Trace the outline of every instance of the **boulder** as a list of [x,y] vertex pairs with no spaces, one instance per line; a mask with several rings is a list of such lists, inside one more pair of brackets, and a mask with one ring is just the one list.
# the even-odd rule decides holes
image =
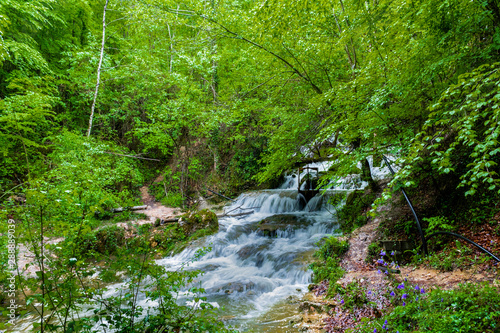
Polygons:
[[299,216],[290,214],[279,214],[277,215],[270,216],[257,223],[254,228],[257,232],[263,236],[276,237],[278,230],[295,230],[305,228],[312,222],[303,216]]
[[217,232],[219,228],[218,220],[216,214],[208,209],[204,209],[199,211],[192,211],[185,214],[180,217],[178,222],[181,227],[186,235],[190,235],[196,232],[196,231],[204,229],[210,233]]

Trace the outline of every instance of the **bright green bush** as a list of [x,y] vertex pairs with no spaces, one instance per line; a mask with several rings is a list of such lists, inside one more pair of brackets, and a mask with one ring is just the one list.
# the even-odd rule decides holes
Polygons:
[[313,271],[313,282],[318,283],[322,281],[327,280],[332,284],[342,277],[345,271],[340,267],[339,263],[339,259],[335,257],[328,257],[325,262],[315,262],[310,265],[310,267]]
[[427,293],[417,292],[412,297],[408,296],[404,305],[398,305],[389,313],[377,320],[363,325],[354,331],[359,332],[374,332],[374,328],[379,332],[385,331],[383,326],[393,332],[438,332],[442,333],[467,332],[498,332],[500,328],[500,293],[497,287],[486,284],[481,285],[471,284],[461,284],[457,290],[433,290]]
[[345,240],[341,241],[335,236],[332,236],[328,238],[327,237],[324,243],[315,254],[318,257],[325,262],[329,257],[340,257],[348,251],[349,247],[349,242]]

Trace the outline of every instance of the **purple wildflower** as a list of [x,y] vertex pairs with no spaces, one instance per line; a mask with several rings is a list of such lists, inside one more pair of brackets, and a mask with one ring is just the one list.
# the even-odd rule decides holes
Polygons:
[[441,302],[445,301],[443,300],[445,299],[441,298]]
[[392,291],[391,290],[390,296],[395,296],[395,293]]
[[380,256],[385,256],[386,254],[386,252],[382,250],[381,249]]
[[418,295],[416,298],[417,302],[419,299]]
[[389,321],[385,320],[384,324],[387,324],[388,322]]
[[340,304],[344,304],[344,300],[342,299],[340,303]]
[[367,294],[371,294],[371,291],[368,291]]
[[404,283],[402,283],[396,287],[399,289],[404,289],[405,287]]
[[393,250],[391,253],[391,256],[394,256],[395,254],[395,252]]
[[378,273],[382,273],[380,269],[378,269]]
[[402,295],[402,299],[407,299],[408,295],[406,293]]
[[375,333],[377,333],[377,329],[375,327],[374,332]]
[[382,329],[386,329],[386,325],[384,324],[382,327]]
[[420,289],[418,285],[416,287],[415,285],[415,290],[418,291],[420,291]]
[[382,264],[384,264],[384,260],[383,259],[379,259],[378,258],[377,263]]
[[422,288],[420,291],[421,294],[424,294],[425,292],[426,291]]
[[403,306],[406,306],[406,304],[403,300]]

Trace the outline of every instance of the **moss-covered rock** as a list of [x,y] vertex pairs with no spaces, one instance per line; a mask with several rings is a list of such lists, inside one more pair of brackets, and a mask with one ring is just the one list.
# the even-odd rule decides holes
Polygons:
[[124,245],[125,241],[125,230],[122,228],[114,225],[110,225],[96,230],[84,236],[78,241],[80,249],[83,253],[87,253],[91,251],[95,251],[102,254],[111,254],[115,253],[120,246]]
[[341,230],[345,233],[351,233],[353,230],[366,224],[367,220],[366,212],[369,210],[373,202],[378,195],[370,190],[357,190],[350,193],[349,194],[346,199],[346,204],[337,211],[337,215],[341,226]]
[[182,215],[178,222],[181,227],[186,235],[191,235],[195,233],[200,230],[204,229],[210,233],[217,232],[219,228],[218,220],[215,213],[207,209],[204,209],[200,211],[192,211]]
[[253,227],[260,235],[272,237],[276,237],[278,229],[282,231],[288,230],[295,230],[305,228],[311,224],[311,220],[307,219],[306,217],[298,216],[290,214],[278,214],[267,217],[261,221]]

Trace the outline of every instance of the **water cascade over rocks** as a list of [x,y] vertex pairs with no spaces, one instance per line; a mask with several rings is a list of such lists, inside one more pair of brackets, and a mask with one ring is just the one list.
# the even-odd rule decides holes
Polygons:
[[[307,266],[319,240],[329,234],[336,234],[339,225],[332,213],[336,209],[328,204],[328,197],[342,191],[348,191],[367,186],[356,177],[346,178],[335,188],[318,195],[311,199],[303,210],[299,210],[298,191],[298,181],[296,175],[288,175],[280,189],[273,189],[243,193],[227,209],[231,214],[253,210],[253,214],[237,217],[224,217],[219,220],[220,229],[217,234],[207,237],[200,246],[209,246],[213,249],[199,260],[190,265],[190,269],[198,269],[205,272],[199,281],[206,292],[208,302],[224,308],[223,312],[226,317],[235,318],[233,323],[244,329],[246,321],[250,321],[266,311],[275,303],[292,295],[300,295],[307,291],[307,287],[311,282],[311,272]],[[159,260],[158,263],[172,270],[176,269],[193,257],[198,248],[192,247],[175,256]],[[309,166],[324,170],[329,166],[317,163]]]
[[[284,312],[296,310],[296,306],[288,306],[284,299],[304,294],[311,281],[311,272],[308,268],[318,241],[329,234],[336,234],[339,226],[334,213],[335,208],[328,204],[328,198],[340,192],[348,192],[366,187],[367,183],[361,181],[359,175],[348,176],[330,185],[331,189],[321,192],[310,200],[304,208],[300,210],[297,175],[292,174],[285,177],[283,184],[277,189],[273,189],[243,193],[225,211],[234,214],[252,211],[251,214],[235,217],[226,217],[219,219],[219,232],[214,235],[201,239],[178,255],[158,260],[158,264],[163,265],[169,270],[184,269],[198,269],[205,272],[197,281],[206,291],[206,300],[216,307],[223,307],[222,313],[225,318],[230,318],[229,324],[237,326],[241,331],[276,332],[284,332],[282,322],[290,320]],[[14,332],[29,331],[37,317],[33,315],[29,315],[17,324]],[[102,297],[106,298],[119,295],[126,286],[126,282],[110,285]],[[373,161],[369,159],[372,175],[376,179],[381,179],[390,172],[385,167],[373,167]],[[137,305],[146,310],[154,308],[157,304],[140,293]],[[185,264],[191,261],[198,249],[208,245],[212,250],[186,268]],[[318,173],[327,170],[330,162],[308,164],[312,168],[318,168]],[[190,306],[198,306],[189,301],[191,297],[187,296],[178,300]],[[80,313],[82,317],[94,315],[92,309]],[[306,171],[299,178],[304,179]],[[106,323],[105,318],[101,318],[102,323]],[[291,332],[287,327],[286,332]]]

